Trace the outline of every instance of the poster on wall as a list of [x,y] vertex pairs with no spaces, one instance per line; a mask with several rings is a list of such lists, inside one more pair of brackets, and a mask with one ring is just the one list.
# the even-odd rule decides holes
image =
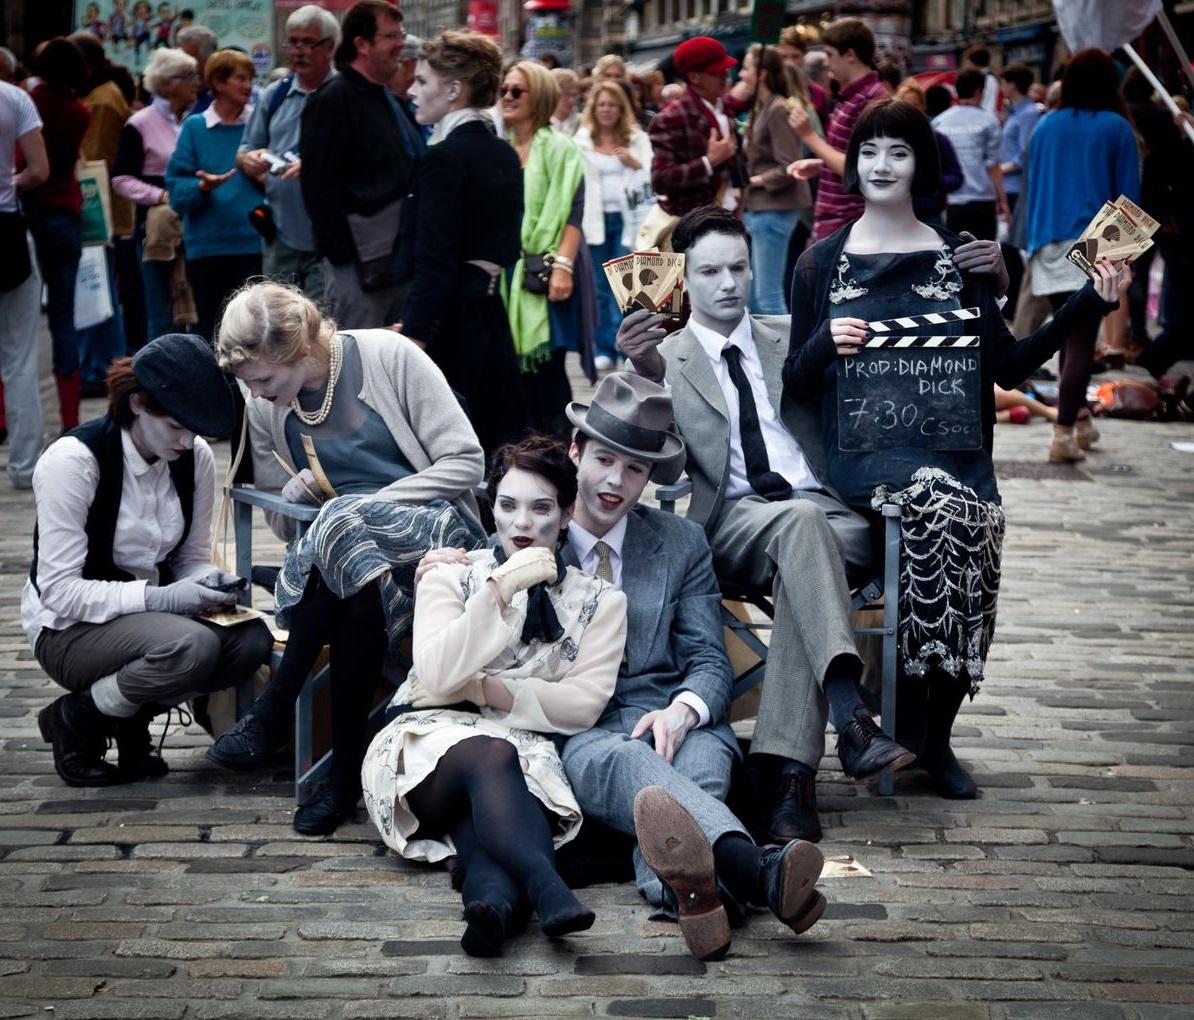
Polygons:
[[221,47],[236,47],[249,54],[259,75],[266,75],[276,62],[272,40],[272,0],[183,0],[179,2],[155,2],[151,0],[75,0],[75,30],[88,31],[101,40],[111,60],[127,67],[135,74],[143,70],[153,50],[174,45],[177,32],[191,24],[203,25],[216,33]]

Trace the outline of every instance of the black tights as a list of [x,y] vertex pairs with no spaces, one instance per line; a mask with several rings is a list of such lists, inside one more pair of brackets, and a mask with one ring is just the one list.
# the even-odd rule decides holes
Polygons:
[[376,584],[370,584],[355,595],[340,599],[330,590],[317,569],[312,570],[300,602],[292,608],[287,648],[273,679],[254,711],[271,719],[290,718],[295,703],[324,645],[330,646],[330,693],[332,716],[332,781],[343,789],[359,788],[365,730],[374,692],[381,673],[387,642],[385,616]]
[[[1065,427],[1073,426],[1080,412],[1086,408],[1086,392],[1093,374],[1095,345],[1099,326],[1099,319],[1078,325],[1066,338],[1059,355],[1061,373],[1059,385],[1057,425]],[[1048,300],[1055,315],[1073,294],[1049,294]]]
[[419,833],[428,836],[451,834],[467,874],[461,894],[466,904],[474,900],[514,907],[523,900],[523,889],[538,911],[541,923],[580,907],[557,872],[550,828],[541,806],[527,788],[515,747],[504,739],[478,735],[459,742],[441,757],[434,771],[406,796],[410,807],[420,821]]

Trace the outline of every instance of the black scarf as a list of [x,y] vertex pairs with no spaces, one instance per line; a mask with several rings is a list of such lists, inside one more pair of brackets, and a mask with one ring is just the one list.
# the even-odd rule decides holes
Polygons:
[[[563,637],[563,630],[559,622],[549,595],[547,582],[541,582],[527,589],[528,599],[526,616],[520,640],[525,644],[538,640],[544,643],[552,643]],[[567,568],[557,548],[555,555],[557,570],[557,579],[553,587],[557,587],[563,580]],[[500,566],[508,559],[500,542],[493,550],[496,562]]]

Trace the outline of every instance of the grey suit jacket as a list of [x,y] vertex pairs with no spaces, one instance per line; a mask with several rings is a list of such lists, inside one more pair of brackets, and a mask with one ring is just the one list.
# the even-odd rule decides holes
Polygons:
[[[663,341],[659,352],[667,359],[666,380],[671,389],[676,427],[684,440],[687,450],[686,470],[694,485],[688,517],[707,527],[716,522],[724,501],[729,472],[730,425],[726,403],[710,360],[687,325]],[[783,393],[782,370],[787,350],[790,317],[751,317],[751,327],[773,408],[778,407],[781,421],[798,443],[823,488],[830,492],[818,405],[799,401]]]
[[[737,742],[725,718],[732,696],[733,676],[725,649],[719,609],[720,595],[708,542],[701,528],[682,517],[638,505],[629,514],[622,561],[622,589],[627,599],[628,622],[625,657],[613,696],[597,726],[629,733],[644,713],[668,707],[677,694],[688,689],[700,697],[711,711],[710,728],[737,753]],[[576,565],[576,558],[569,544],[562,551],[565,562]]]

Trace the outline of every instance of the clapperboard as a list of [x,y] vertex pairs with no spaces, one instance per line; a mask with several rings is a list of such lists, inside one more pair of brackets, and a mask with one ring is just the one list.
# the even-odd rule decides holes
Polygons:
[[869,321],[871,336],[857,355],[837,359],[839,447],[847,452],[907,447],[940,450],[965,450],[981,448],[981,383],[979,335],[964,333],[966,323],[980,319],[977,307]]

